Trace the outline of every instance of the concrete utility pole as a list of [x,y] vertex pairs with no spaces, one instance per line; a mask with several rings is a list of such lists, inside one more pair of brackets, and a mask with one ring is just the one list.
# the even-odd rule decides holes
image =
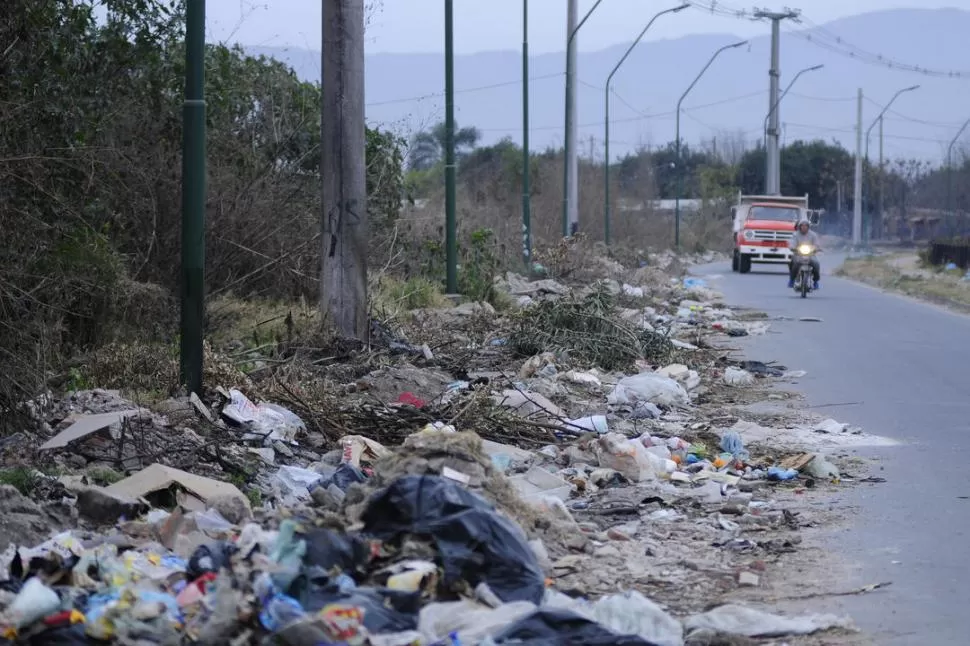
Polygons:
[[206,136],[206,109],[204,93],[205,28],[205,0],[189,0],[186,4],[186,63],[183,119],[181,270],[180,371],[181,383],[187,386],[189,391],[201,395],[203,366],[205,275]]
[[862,214],[862,149],[863,91],[860,87],[858,91],[857,106],[856,149],[854,183],[853,212],[852,241],[854,247],[858,247],[861,242]]
[[786,9],[782,12],[773,12],[766,10],[759,10],[754,13],[754,18],[765,18],[772,21],[772,30],[771,53],[769,76],[770,80],[769,113],[769,121],[766,140],[766,195],[780,195],[779,109],[780,47],[780,21],[787,19],[797,20],[800,12]]
[[364,92],[364,0],[324,0],[322,10],[322,99],[321,138],[322,228],[321,308],[341,336],[365,342],[368,340],[367,273],[368,224],[366,206]]
[[578,229],[578,154],[576,143],[578,132],[576,113],[577,84],[575,80],[577,61],[577,47],[575,36],[578,29],[578,0],[568,0],[567,41],[567,70],[566,74],[567,106],[565,151],[566,177],[566,196],[564,230],[564,236],[574,235]]

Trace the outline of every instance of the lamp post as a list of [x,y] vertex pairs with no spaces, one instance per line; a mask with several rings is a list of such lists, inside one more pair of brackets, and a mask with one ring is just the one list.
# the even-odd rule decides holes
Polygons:
[[802,74],[824,68],[824,64],[814,66],[800,70],[792,79],[786,87],[777,101],[772,106],[765,118],[763,126],[763,135],[766,147],[768,121],[794,84]]
[[952,212],[951,208],[952,188],[952,150],[955,144],[970,123],[969,119],[961,127],[949,144],[947,152],[947,165],[946,176],[947,180],[946,199],[946,210],[948,225],[948,231],[952,226]]
[[531,274],[532,268],[532,246],[530,200],[530,170],[529,119],[529,64],[528,41],[528,0],[523,0],[523,32],[522,57],[523,145],[522,196],[522,218],[523,234],[522,243],[523,259],[527,274]]
[[457,269],[458,257],[456,203],[455,117],[454,112],[454,45],[453,0],[444,0],[445,28],[445,195],[446,217],[446,288],[448,294],[456,294],[458,290],[458,276]]
[[722,47],[713,54],[707,63],[701,70],[679,99],[677,105],[676,120],[675,152],[678,177],[677,191],[675,197],[675,248],[680,249],[680,195],[683,189],[683,179],[684,169],[680,153],[681,149],[680,140],[680,122],[681,106],[683,101],[719,55],[726,50],[740,47],[747,44],[747,40]]
[[206,191],[206,109],[204,87],[205,34],[205,0],[188,0],[186,7],[185,93],[183,108],[183,145],[181,263],[180,378],[190,393],[202,394],[205,279],[205,213]]
[[[922,86],[914,85],[897,91],[868,128],[865,137],[865,168],[868,168],[869,162],[869,142],[871,132],[876,125],[882,122],[883,116],[890,108],[896,100],[901,94],[917,90]],[[867,232],[871,225],[871,219],[867,223],[868,226],[863,226],[861,231],[864,241],[869,239]],[[883,162],[880,158],[880,168]],[[869,202],[865,198],[863,202]]]
[[[564,163],[563,198],[562,221],[563,238],[570,236],[570,171],[571,161],[575,155],[573,138],[573,91],[574,60],[573,51],[574,39],[579,30],[597,8],[603,0],[597,0],[594,4],[568,35],[566,50],[565,103]],[[570,1],[570,15],[573,15],[574,5],[575,0]]]
[[636,46],[642,39],[657,18],[665,14],[679,12],[689,7],[688,2],[678,6],[661,11],[653,16],[626,51],[607,77],[605,89],[605,129],[604,134],[605,156],[605,180],[604,229],[604,241],[607,246],[611,244],[610,236],[611,232],[610,223],[610,99],[610,86],[614,76]]

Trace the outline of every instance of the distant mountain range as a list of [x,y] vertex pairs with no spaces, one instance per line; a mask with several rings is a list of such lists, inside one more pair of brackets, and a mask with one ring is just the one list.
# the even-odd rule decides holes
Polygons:
[[[947,144],[970,114],[970,73],[949,79],[868,64],[783,31],[781,47],[782,89],[803,68],[824,63],[824,69],[801,76],[783,103],[780,111],[784,140],[823,138],[855,149],[856,92],[863,87],[865,129],[898,89],[920,83],[921,89],[901,96],[884,119],[886,158],[920,158],[940,162]],[[613,79],[611,154],[620,155],[642,146],[658,146],[674,139],[676,101],[716,49],[739,39],[727,33],[698,35],[641,43]],[[768,108],[769,24],[765,24],[765,36],[751,39],[748,47],[723,52],[685,101],[681,122],[682,138],[692,145],[717,140],[719,146],[736,148],[742,139],[750,147],[760,139]],[[931,10],[911,9],[869,13],[835,21],[818,28],[846,39],[858,48],[933,70],[970,70],[966,40],[970,31],[970,12],[953,9]],[[366,62],[367,121],[391,127],[406,135],[428,128],[444,117],[444,63],[442,54],[368,54]],[[513,50],[456,56],[456,115],[459,125],[479,127],[485,144],[507,137],[521,142],[521,55]],[[563,145],[564,53],[533,56],[530,61],[531,139],[534,149]],[[578,55],[578,116],[582,154],[603,157],[604,81],[629,44]],[[302,79],[319,80],[320,52],[296,48],[246,47],[247,52],[268,55],[290,64]],[[878,156],[878,127],[873,129],[869,155]]]

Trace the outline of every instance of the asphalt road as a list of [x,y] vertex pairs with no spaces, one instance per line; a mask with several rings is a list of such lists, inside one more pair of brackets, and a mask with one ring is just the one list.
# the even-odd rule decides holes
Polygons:
[[[892,586],[872,594],[838,598],[837,605],[880,645],[941,645],[970,643],[970,431],[970,318],[828,275],[843,258],[832,254],[821,256],[823,271],[822,289],[803,300],[786,287],[785,269],[756,264],[751,275],[732,274],[727,263],[697,267],[692,274],[709,277],[710,286],[723,292],[731,305],[756,307],[772,316],[795,317],[795,321],[774,321],[767,336],[741,338],[748,358],[775,361],[809,374],[797,386],[817,412],[903,442],[897,447],[856,449],[858,455],[876,460],[887,483],[844,487],[836,503],[850,511],[848,524],[830,534],[832,547],[854,566],[851,581],[833,582],[837,588],[891,581]],[[803,316],[820,317],[823,322],[798,322]]]

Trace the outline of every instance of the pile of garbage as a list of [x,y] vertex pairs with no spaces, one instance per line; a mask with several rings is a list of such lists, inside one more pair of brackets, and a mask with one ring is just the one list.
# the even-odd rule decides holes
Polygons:
[[[438,644],[679,644],[725,632],[744,636],[802,634],[851,625],[845,618],[826,616],[787,618],[730,603],[679,619],[636,591],[618,592],[596,599],[564,593],[543,541],[527,535],[543,531],[550,540],[569,514],[557,516],[549,508],[562,505],[545,484],[536,485],[533,467],[520,476],[502,476],[522,456],[509,447],[492,447],[490,456],[476,436],[433,426],[413,436],[399,452],[349,437],[338,466],[315,465],[304,503],[277,510],[251,509],[231,493],[207,502],[191,481],[170,480],[171,498],[152,503],[143,496],[129,502],[144,506],[106,532],[64,531],[37,545],[10,545],[0,557],[0,644],[152,643],[251,644],[272,635],[277,643],[294,645],[343,644],[423,645]],[[607,460],[627,473],[639,453],[624,454],[616,439],[606,436],[596,441]],[[538,485],[543,495],[516,495]],[[605,488],[612,475],[597,480]]]
[[[703,420],[698,404],[710,406],[715,392],[748,393],[758,381],[799,376],[781,366],[732,359],[711,339],[765,333],[767,321],[728,309],[703,279],[671,277],[653,265],[581,288],[508,274],[496,284],[512,296],[518,309],[505,319],[484,303],[443,310],[455,349],[395,330],[387,334],[408,348],[371,366],[335,365],[321,381],[276,391],[287,398],[266,402],[248,385],[141,407],[113,391],[93,390],[26,403],[39,429],[0,441],[5,461],[26,468],[34,500],[0,484],[0,644],[379,644],[388,645],[617,644],[675,646],[725,639],[808,634],[833,628],[852,629],[848,619],[824,615],[787,618],[733,602],[710,606],[729,591],[767,589],[764,560],[794,552],[806,516],[789,501],[819,482],[840,481],[839,470],[820,451],[771,448],[774,431],[721,411]],[[814,436],[842,439],[853,432],[835,422],[805,430]]]

